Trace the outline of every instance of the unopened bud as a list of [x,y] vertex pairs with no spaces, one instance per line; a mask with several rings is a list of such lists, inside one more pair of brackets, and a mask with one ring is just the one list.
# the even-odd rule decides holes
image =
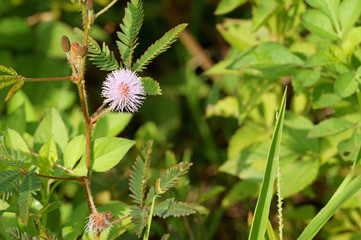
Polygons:
[[104,231],[109,227],[111,227],[111,222],[110,224],[109,220],[105,214],[98,212],[94,212],[89,216],[89,220],[86,227],[86,232],[100,233]]
[[87,54],[88,48],[87,46],[81,46],[83,47],[79,47],[78,51],[78,55],[82,58]]
[[79,48],[80,48],[78,43],[77,42],[73,42],[73,44],[72,44],[70,49],[71,53],[71,57],[74,64],[76,63],[78,58],[78,54]]
[[69,52],[70,50],[70,42],[68,37],[64,35],[61,39],[61,46],[63,51],[65,52]]

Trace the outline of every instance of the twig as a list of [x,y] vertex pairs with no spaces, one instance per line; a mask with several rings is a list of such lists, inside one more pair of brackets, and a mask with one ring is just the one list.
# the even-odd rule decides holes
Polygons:
[[96,110],[97,111],[93,113],[91,117],[92,118],[94,118],[97,114],[98,116],[98,114],[106,105],[106,104],[104,101],[103,104]]
[[39,174],[35,174],[38,176],[44,178],[59,180],[67,180],[71,181],[71,180],[75,181],[84,182],[84,177],[58,177],[45,175]]
[[74,171],[72,171],[72,170],[65,167],[56,163],[55,162],[55,166],[66,171],[70,173],[74,173]]
[[112,109],[113,108],[109,107],[100,114],[96,116],[97,117],[91,119],[91,125],[95,124],[98,120],[112,110]]
[[74,77],[72,76],[68,77],[62,77],[46,78],[24,78],[24,81],[27,82],[31,82],[48,81],[61,81],[72,80],[70,81],[74,80]]
[[94,15],[93,20],[95,19],[105,12],[118,1],[116,0],[114,0],[110,3],[100,11]]
[[128,216],[125,216],[119,219],[115,220],[112,222],[111,221],[111,225],[114,225],[125,220],[126,219],[130,217],[130,215],[126,215]]

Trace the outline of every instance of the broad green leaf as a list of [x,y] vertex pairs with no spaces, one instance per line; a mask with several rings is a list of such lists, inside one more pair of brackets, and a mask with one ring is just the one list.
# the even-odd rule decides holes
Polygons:
[[316,10],[311,9],[311,10],[306,11],[306,12],[303,16],[303,22],[306,28],[312,33],[326,39],[331,40],[335,40],[339,39],[339,38],[334,30],[331,22],[328,16],[323,13],[323,12]]
[[82,202],[84,203],[79,204],[74,211],[73,211],[64,227],[62,229],[62,235],[64,240],[75,240],[79,239],[78,237],[82,234],[85,228],[86,223],[86,219],[89,215],[89,211],[88,209],[87,202]]
[[270,206],[273,194],[273,189],[276,172],[277,159],[279,158],[279,152],[281,141],[283,124],[285,112],[287,89],[284,93],[283,97],[274,132],[272,139],[271,145],[267,159],[267,162],[259,197],[257,202],[249,236],[248,240],[263,240],[265,236],[266,229],[270,210]]
[[16,150],[20,150],[22,152],[28,154],[30,154],[30,151],[27,145],[24,140],[18,132],[12,129],[8,128],[6,132],[4,137],[5,145],[9,148]]
[[38,115],[32,103],[26,95],[21,89],[15,96],[11,98],[7,105],[7,114],[9,114],[13,112],[23,105],[25,106],[25,113],[26,121],[28,122],[32,122],[40,120],[38,119]]
[[300,161],[299,159],[291,160],[280,161],[281,177],[281,194],[283,198],[289,197],[299,192],[312,183],[316,179],[318,172],[319,164],[317,159],[309,159],[304,157]]
[[343,41],[342,48],[346,55],[353,53],[355,47],[359,45],[361,42],[361,27],[353,27],[349,32],[347,35],[346,39]]
[[84,135],[79,135],[71,140],[68,144],[65,150],[63,159],[64,161],[64,166],[69,169],[73,169],[76,163],[81,157],[84,154],[86,145],[86,139]]
[[340,30],[338,18],[338,11],[337,13],[340,4],[340,0],[307,0],[305,1],[313,7],[321,11],[327,15],[331,20],[334,26],[336,26],[336,29]]
[[341,99],[339,96],[334,93],[334,90],[332,84],[328,83],[325,83],[318,85],[313,91],[311,99],[313,107],[316,109],[331,106],[337,102]]
[[312,67],[325,66],[339,63],[340,61],[328,51],[317,51],[317,52],[306,60],[304,67]]
[[311,86],[316,83],[319,79],[321,75],[321,71],[320,70],[306,69],[302,69],[298,71],[297,71],[293,77],[292,80],[292,84],[296,93],[299,94],[301,93],[301,89],[304,87]]
[[61,156],[63,152],[64,152],[68,142],[68,131],[59,113],[53,107],[46,115],[37,128],[34,134],[34,145],[35,151],[39,151],[42,145],[48,141],[52,135],[56,144],[58,155]]
[[355,160],[357,157],[357,151],[360,145],[361,139],[361,135],[354,133],[350,138],[342,140],[343,141],[339,142],[337,146],[338,152],[343,160],[346,161],[355,161]]
[[282,70],[301,65],[303,64],[303,61],[295,55],[291,53],[288,49],[281,45],[275,42],[265,42],[251,48],[242,54],[228,67],[234,69],[251,68],[263,70]]
[[125,113],[112,112],[108,113],[97,121],[95,128],[92,135],[94,139],[101,137],[105,137],[109,136],[113,137],[119,135],[125,128],[129,123],[132,118],[132,114],[126,113]]
[[348,175],[332,197],[325,206],[321,210],[312,220],[307,226],[297,240],[309,240],[314,238],[314,237],[320,230],[328,221],[337,210],[349,199],[361,188],[361,177],[359,176],[354,179],[350,181],[345,181],[348,183],[344,184],[345,180],[348,179]]
[[356,90],[359,84],[358,83],[355,79],[355,77],[353,73],[343,73],[345,74],[341,74],[337,80],[335,82],[334,88],[336,93],[341,97],[345,98],[350,96],[355,93]]
[[253,15],[252,28],[254,31],[256,30],[263,25],[265,21],[275,13],[280,4],[276,1],[272,0],[267,0],[269,1],[261,1],[259,5],[258,6],[253,8]]
[[311,130],[308,135],[309,138],[318,138],[333,135],[337,133],[341,132],[347,129],[354,127],[354,124],[346,120],[338,118],[331,118],[321,122],[312,129]]
[[216,15],[221,15],[226,14],[232,11],[243,4],[247,2],[247,0],[221,0],[218,5],[214,13]]
[[107,171],[119,163],[120,161],[130,148],[134,145],[134,141],[126,139],[113,137],[102,137],[104,138],[99,138],[95,140],[94,145],[94,157],[92,163],[92,170],[99,172],[103,172]]
[[145,69],[146,65],[147,65],[156,57],[168,49],[172,43],[174,43],[178,37],[181,31],[182,31],[186,28],[187,24],[179,24],[179,25],[173,28],[166,33],[165,33],[163,37],[158,40],[147,49],[142,56],[138,59],[137,60],[132,68],[133,71],[141,71]]
[[162,91],[158,82],[153,79],[149,77],[144,77],[146,78],[142,78],[141,81],[145,91],[146,95],[162,95]]
[[40,169],[40,173],[47,174],[45,175],[49,175],[51,174],[53,170],[52,171],[53,166],[58,159],[57,151],[55,142],[53,137],[49,137],[51,138],[41,147],[37,161],[38,166]]
[[346,36],[345,35],[352,27],[358,19],[360,15],[361,11],[361,0],[343,0],[340,5],[338,9],[338,16],[341,24],[342,30],[342,36]]

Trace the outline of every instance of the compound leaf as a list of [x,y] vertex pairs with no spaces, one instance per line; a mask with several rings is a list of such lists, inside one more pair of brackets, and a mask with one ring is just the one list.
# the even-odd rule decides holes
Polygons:
[[19,184],[22,178],[22,173],[18,170],[13,170],[15,169],[11,170],[8,170],[0,172],[0,193],[4,194],[7,200],[11,194],[12,196],[13,190],[17,191],[19,187]]
[[162,95],[162,92],[159,83],[153,79],[149,77],[145,77],[141,79],[141,80],[144,90],[147,95]]
[[170,198],[156,204],[154,207],[153,216],[158,216],[164,219],[170,216],[178,217],[183,216],[187,216],[195,213],[195,210],[188,205],[187,203],[179,201],[177,201],[173,198]]
[[141,208],[138,206],[133,206],[129,209],[131,209],[130,215],[132,221],[135,226],[135,231],[138,237],[140,237],[145,226],[146,226],[149,215],[146,209]]

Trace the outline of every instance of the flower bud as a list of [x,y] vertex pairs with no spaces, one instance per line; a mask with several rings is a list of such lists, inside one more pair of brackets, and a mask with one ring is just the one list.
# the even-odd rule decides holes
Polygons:
[[104,231],[109,227],[111,227],[111,224],[107,215],[109,215],[108,212],[104,214],[96,211],[89,216],[89,218],[88,222],[86,226],[86,230],[87,232],[100,233]]
[[87,54],[88,48],[87,46],[81,46],[83,47],[79,47],[78,51],[78,55],[82,58]]
[[92,9],[93,11],[93,0],[87,0],[87,9],[91,11]]
[[63,36],[61,39],[61,46],[63,51],[65,52],[69,52],[70,50],[70,42],[68,37],[64,35]]
[[79,48],[80,48],[78,43],[77,42],[73,42],[73,44],[72,44],[70,49],[72,62],[75,64],[77,63],[78,58],[78,54]]

